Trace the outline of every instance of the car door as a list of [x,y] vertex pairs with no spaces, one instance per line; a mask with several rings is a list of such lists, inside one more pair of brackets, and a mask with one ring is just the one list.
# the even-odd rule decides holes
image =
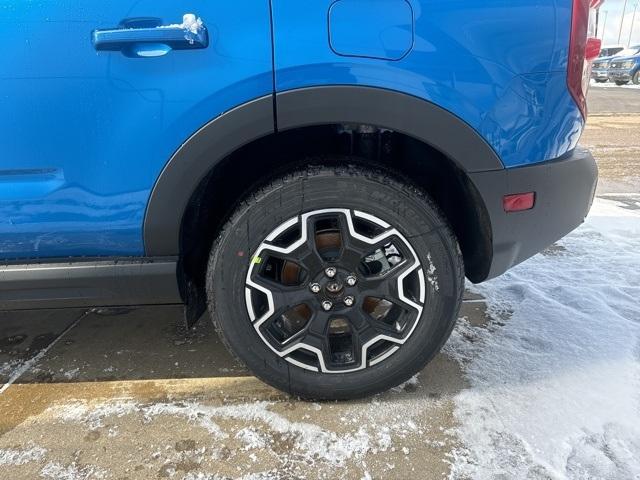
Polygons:
[[[231,2],[156,0],[115,0],[107,2],[80,0],[43,0],[36,2],[0,0],[0,152],[0,259],[50,258],[76,256],[135,256],[144,255],[142,225],[149,194],[164,165],[181,144],[205,124],[228,109],[273,92],[269,0],[237,0]],[[206,31],[206,41],[196,37]]]

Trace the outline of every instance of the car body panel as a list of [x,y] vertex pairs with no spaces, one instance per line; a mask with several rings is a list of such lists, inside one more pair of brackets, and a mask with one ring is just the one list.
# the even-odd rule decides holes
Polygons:
[[[143,255],[143,220],[150,193],[169,158],[192,134],[214,118],[240,104],[273,92],[269,0],[224,2],[192,1],[188,7],[171,0],[115,0],[111,2],[86,3],[79,0],[44,0],[40,2],[2,2],[13,6],[0,11],[0,40],[5,45],[0,71],[0,132],[3,149],[0,167],[0,258],[8,259],[82,256]],[[157,58],[130,58],[117,51],[96,52],[92,43],[92,30],[115,28],[125,19],[153,16],[166,25],[181,22],[184,13],[200,15],[209,32],[210,44],[207,49],[174,51]]]
[[[390,89],[410,94],[436,104],[461,118],[489,142],[507,167],[526,165],[558,157],[575,147],[583,127],[583,119],[566,87],[569,30],[571,22],[571,1],[522,0],[507,4],[500,0],[479,3],[470,1],[451,2],[447,0],[410,1],[414,17],[414,42],[411,51],[398,60],[345,57],[336,54],[327,43],[327,14],[333,1],[321,0],[309,3],[292,0],[273,0],[276,79],[276,92],[323,85],[358,85]],[[352,24],[359,22],[353,12]]]
[[[464,172],[467,165],[484,164],[488,172],[534,165],[565,155],[576,147],[585,121],[566,86],[572,0],[489,0],[484,2],[437,0],[318,0],[310,3],[290,0],[241,0],[233,3],[196,0],[185,7],[169,0],[121,0],[89,7],[78,0],[44,0],[37,4],[22,2],[0,14],[0,37],[8,47],[0,71],[0,133],[5,150],[0,174],[0,259],[23,263],[30,259],[178,255],[181,214],[184,206],[208,168],[235,147],[276,131],[279,118],[287,129],[318,123],[319,119],[305,118],[297,125],[296,106],[278,113],[278,103],[305,89],[338,86],[382,90],[423,103],[425,112],[438,108],[463,126],[450,133],[470,130],[487,152],[488,163],[455,157]],[[127,52],[94,50],[95,30],[146,24],[161,18],[161,25],[179,22],[187,12],[201,16],[208,33],[208,48],[176,51],[146,50],[139,44]],[[404,125],[410,118],[386,104],[376,110],[379,126],[394,125],[399,132],[428,131],[430,118],[412,119],[425,125]],[[156,230],[145,231],[145,220],[167,234],[167,241],[146,241]],[[172,205],[171,197],[155,193],[181,190],[180,201]],[[246,116],[257,103],[260,119]],[[140,51],[158,56],[135,58]],[[189,153],[193,168],[182,162]]]

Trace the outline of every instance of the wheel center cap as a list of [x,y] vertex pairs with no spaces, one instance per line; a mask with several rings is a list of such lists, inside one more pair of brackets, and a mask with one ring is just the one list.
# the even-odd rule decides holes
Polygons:
[[332,281],[327,284],[326,287],[327,292],[333,295],[335,295],[341,292],[343,288],[343,286],[340,282],[336,281]]

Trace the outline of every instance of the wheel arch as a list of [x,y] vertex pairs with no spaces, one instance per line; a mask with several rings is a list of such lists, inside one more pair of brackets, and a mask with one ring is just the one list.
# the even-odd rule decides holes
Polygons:
[[[179,255],[183,260],[188,256],[206,255],[213,239],[208,237],[207,244],[195,247],[184,242],[194,235],[212,237],[232,206],[243,197],[249,187],[282,169],[290,168],[303,157],[333,152],[346,146],[335,130],[370,135],[372,128],[381,135],[392,134],[401,139],[404,158],[371,159],[404,175],[418,185],[426,188],[449,218],[463,250],[467,274],[472,281],[482,281],[488,273],[492,259],[491,226],[482,198],[468,177],[470,173],[504,168],[493,149],[475,130],[458,117],[431,103],[413,96],[379,88],[348,86],[325,86],[288,91],[265,97],[254,100],[221,115],[207,124],[184,143],[166,165],[153,189],[144,220],[144,240],[146,256]],[[208,204],[221,202],[219,195],[228,195],[212,219],[202,213]],[[207,222],[208,233],[201,234],[202,222]],[[183,296],[188,302],[190,296],[183,287]],[[305,151],[311,144],[319,151]],[[257,155],[270,161],[256,160]],[[369,152],[374,157],[382,154]]]
[[243,146],[257,139],[274,133],[274,113],[272,96],[268,95],[248,102],[220,115],[205,125],[181,145],[162,170],[152,190],[146,209],[143,227],[143,239],[146,256],[180,255],[180,235],[185,214],[189,204],[202,181],[209,175],[222,160]]
[[269,95],[250,101],[219,116],[194,133],[174,154],[161,173],[153,187],[144,218],[144,244],[146,254],[150,256],[178,255],[180,251],[180,231],[188,204],[203,179],[229,155],[255,140],[276,133],[308,126],[335,124],[356,124],[373,125],[405,134],[427,144],[441,152],[463,171],[469,173],[504,168],[494,150],[472,127],[451,113],[427,101],[407,94],[379,88],[355,86],[321,86],[287,91],[276,94],[277,115],[276,119],[273,97]]

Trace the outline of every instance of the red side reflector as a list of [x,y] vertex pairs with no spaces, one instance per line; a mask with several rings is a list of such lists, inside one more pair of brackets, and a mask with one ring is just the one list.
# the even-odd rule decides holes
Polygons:
[[535,192],[528,192],[519,194],[507,195],[503,197],[503,205],[505,212],[517,212],[522,211],[529,210],[533,208],[535,204]]

